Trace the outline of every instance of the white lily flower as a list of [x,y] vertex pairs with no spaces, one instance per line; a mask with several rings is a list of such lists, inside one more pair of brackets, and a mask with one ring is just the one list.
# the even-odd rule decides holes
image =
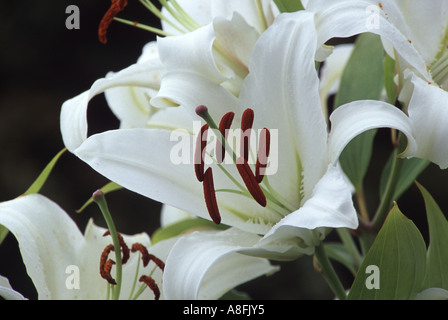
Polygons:
[[[172,9],[162,8],[162,27],[161,34],[174,35],[158,41],[177,48],[176,53],[181,52],[189,57],[188,63],[202,68],[203,73],[230,89],[236,94],[241,88],[241,81],[247,74],[247,64],[254,44],[267,25],[271,24],[277,12],[272,0],[253,1],[249,0],[230,1],[192,0],[182,0],[176,2],[181,7]],[[169,69],[177,68],[179,62],[162,64],[156,42],[150,42],[145,46],[137,63],[117,73],[109,72],[106,77],[98,80],[85,92],[65,102],[62,107],[61,116],[61,127],[64,143],[69,150],[73,150],[87,138],[87,124],[85,119],[89,101],[97,95],[104,93],[112,111],[120,121],[120,128],[156,127],[173,129],[189,125],[184,122],[185,114],[180,110],[173,111],[169,108],[162,110],[154,108],[172,106],[172,101],[160,99],[151,100],[160,89],[161,78]],[[203,52],[200,58],[190,54],[191,50],[197,53]],[[152,6],[149,0],[143,3],[151,10]],[[182,62],[188,59],[180,59],[181,55],[174,59]],[[164,82],[169,84],[169,76],[166,76]],[[73,130],[77,131],[80,135],[72,135]],[[262,7],[262,14],[257,8]]]
[[[249,63],[249,74],[245,77],[238,97],[203,72],[187,68],[165,73],[162,82],[169,77],[171,86],[162,87],[156,99],[169,99],[177,103],[179,107],[165,109],[182,114],[184,125],[175,131],[163,129],[142,129],[114,130],[95,135],[69,148],[76,155],[102,174],[126,188],[198,216],[238,228],[240,232],[256,234],[260,241],[240,251],[260,256],[279,259],[293,259],[304,253],[310,254],[325,236],[328,228],[357,228],[358,221],[351,197],[352,188],[337,165],[338,156],[347,143],[358,134],[373,127],[392,126],[408,135],[410,152],[416,150],[412,124],[406,115],[392,106],[381,101],[358,101],[339,108],[333,114],[332,131],[329,135],[319,96],[319,82],[314,63],[318,40],[315,28],[314,14],[299,12],[279,15],[273,25],[265,31],[255,45]],[[218,120],[233,112],[235,117],[232,126],[238,128],[249,120],[244,114],[247,107],[253,109],[254,121],[250,127],[255,131],[271,130],[273,138],[269,168],[274,171],[258,184],[250,176],[251,168],[243,164],[237,171],[234,164],[218,164],[209,157],[201,158],[211,168],[204,183],[198,182],[193,163],[195,136],[194,123],[201,119],[196,113],[198,105],[207,105],[210,118]],[[359,123],[346,123],[338,115],[361,108],[368,110],[375,116]],[[76,131],[72,125],[63,140],[73,142],[72,136],[81,136],[86,133]],[[169,53],[170,46],[163,46],[163,55],[169,59],[176,59],[178,51]],[[250,142],[251,153],[256,154],[257,144]],[[230,153],[241,154],[234,147]],[[185,154],[184,141],[189,143]]]
[[[414,134],[418,147],[413,154],[408,151],[404,155],[418,157],[430,160],[444,169],[448,167],[448,145],[443,141],[448,134],[448,129],[446,125],[448,118],[448,92],[448,52],[446,44],[448,25],[448,0],[438,1],[436,5],[430,5],[421,1],[404,1],[386,0],[381,2],[370,0],[342,0],[332,1],[310,0],[307,6],[308,10],[316,13],[316,25],[319,37],[318,44],[322,45],[329,39],[335,37],[346,37],[365,32],[371,32],[381,36],[387,53],[395,59],[398,72],[398,82],[399,98],[405,105],[405,109],[415,129]],[[365,115],[359,114],[359,119]]]
[[[44,196],[37,194],[32,194],[14,199],[0,204],[0,224],[4,225],[16,237],[27,272],[34,284],[38,294],[38,299],[105,299],[108,295],[108,282],[100,276],[100,259],[107,246],[112,243],[110,236],[103,236],[106,229],[97,226],[90,220],[83,235],[79,230],[75,222],[56,204]],[[161,289],[162,271],[155,267],[154,263],[150,263],[144,268],[138,253],[130,253],[130,259],[123,265],[123,283],[120,298],[128,299],[132,291],[137,292],[139,285],[133,290],[133,282],[138,280],[141,275],[150,275]],[[156,246],[152,246],[148,234],[142,233],[131,236],[122,235],[124,242],[130,246],[135,243],[139,243],[148,249],[149,253],[164,261],[172,244],[168,242],[161,242]],[[138,299],[154,299],[154,295],[151,289],[146,289]]]
[[[17,239],[26,269],[36,288],[39,299],[91,299],[98,300],[108,298],[109,284],[100,274],[100,261],[106,247],[112,243],[110,236],[103,236],[107,229],[96,226],[90,219],[83,236],[74,221],[54,202],[39,194],[31,194],[0,204],[0,223],[9,229]],[[145,266],[143,251],[140,255],[137,249],[134,253],[131,245],[138,243],[147,249],[147,253],[162,261],[166,261],[170,250],[177,238],[165,240],[152,245],[149,237],[145,232],[131,236],[121,235],[131,251],[127,262],[123,263],[120,299],[154,299],[157,290],[161,299],[166,299],[165,290],[172,295],[180,287],[187,288],[189,283],[178,282],[169,284],[163,284],[165,276],[158,261],[152,260]],[[227,268],[227,261],[221,261],[208,270],[198,282],[198,286],[184,292],[186,296],[176,294],[177,298],[191,297],[193,290],[196,299],[216,299],[235,286],[259,276],[277,270],[266,260],[228,253],[229,258],[233,257],[233,262],[242,261],[240,269],[232,271],[226,270],[226,273],[233,281],[215,276]],[[9,299],[19,299],[24,298],[11,288],[6,278],[0,278],[0,294]],[[154,291],[138,281],[143,276],[150,276],[157,287]],[[188,282],[189,275],[195,278],[198,271],[188,266],[182,273]],[[177,270],[175,265],[169,268],[175,277]],[[246,274],[239,272],[245,268]]]

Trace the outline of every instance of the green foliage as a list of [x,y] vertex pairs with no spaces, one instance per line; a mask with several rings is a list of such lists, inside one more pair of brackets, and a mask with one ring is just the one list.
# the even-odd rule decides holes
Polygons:
[[[417,183],[424,199],[429,229],[429,245],[427,249],[420,232],[413,222],[405,217],[396,204],[392,209],[358,271],[348,297],[350,299],[374,299],[378,300],[401,299],[413,299],[425,289],[436,288],[448,290],[448,222],[434,199],[424,187]],[[379,288],[368,288],[369,279],[372,275],[367,272],[369,265],[378,267]],[[435,293],[443,298],[442,293]]]
[[301,2],[301,0],[274,0],[274,1],[280,12],[295,12],[301,10],[305,9],[304,8]]
[[[425,243],[419,231],[412,221],[406,218],[400,211],[396,204],[389,214],[375,241],[366,256],[359,270],[347,299],[379,300],[402,299],[413,299],[422,289],[425,275],[426,261],[426,248]],[[378,288],[368,288],[369,277],[374,276],[368,272],[368,266],[377,266]]]

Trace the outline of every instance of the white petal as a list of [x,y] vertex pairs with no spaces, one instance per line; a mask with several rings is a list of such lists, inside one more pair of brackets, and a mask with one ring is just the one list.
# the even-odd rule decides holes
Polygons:
[[[231,18],[236,11],[246,20],[246,22],[250,25],[256,28],[260,34],[264,31],[263,24],[258,15],[256,5],[256,1],[248,0],[229,0],[225,1],[215,0],[212,3],[212,16],[214,17],[221,16],[227,19]],[[268,0],[261,0],[262,5],[264,14],[266,18],[268,25],[273,19],[273,13],[271,9],[272,1]]]
[[229,70],[220,70],[216,64],[213,52],[213,43],[216,37],[211,23],[192,32],[177,36],[173,36],[161,38],[159,37],[157,41],[159,48],[160,56],[164,65],[168,71],[173,70],[185,70],[195,72],[209,79],[215,83],[221,83],[234,74],[228,74]]
[[162,71],[160,64],[145,63],[139,64],[135,64],[107,78],[103,78],[96,81],[89,90],[63,103],[61,111],[60,124],[63,140],[66,147],[72,152],[87,138],[87,110],[89,102],[93,97],[105,91],[110,88],[121,86],[129,87],[130,86],[150,88],[158,88],[160,79],[158,77]]
[[[273,25],[262,34],[253,51],[250,63],[250,72],[244,83],[240,98],[244,105],[251,106],[255,112],[255,126],[266,127],[270,130],[278,130],[278,157],[279,161],[278,172],[271,178],[280,180],[279,185],[272,184],[283,194],[298,194],[298,182],[302,177],[302,173],[298,170],[303,169],[305,198],[309,197],[315,184],[325,172],[328,164],[326,151],[327,135],[326,121],[322,112],[319,94],[319,81],[314,63],[314,59],[316,47],[316,33],[314,25],[313,15],[304,11],[296,13],[279,15]],[[284,183],[289,180],[293,186]],[[297,167],[301,161],[302,168]]]
[[[448,1],[444,0],[438,2],[437,6],[427,5],[427,3],[419,1],[412,1],[400,0],[395,2],[403,16],[403,19],[406,25],[406,30],[398,25],[403,33],[409,30],[408,38],[412,41],[413,46],[421,53],[428,66],[433,62],[435,57],[441,50],[445,50],[446,39],[446,35],[448,24]],[[387,12],[390,0],[382,3],[385,11]]]
[[352,188],[345,178],[340,168],[330,165],[327,172],[316,185],[313,191],[313,195],[304,204],[301,208],[285,217],[270,230],[256,246],[267,250],[282,249],[278,244],[283,242],[284,246],[296,244],[298,250],[302,253],[310,254],[314,252],[314,247],[319,244],[325,235],[325,230],[319,228],[348,228],[355,229],[358,225],[358,221],[356,211],[353,206],[352,197]]
[[415,131],[414,135],[418,148],[416,151],[408,150],[405,156],[414,156],[430,160],[438,165],[443,169],[448,168],[448,145],[447,141],[448,133],[448,93],[440,88],[425,81],[412,74],[411,82],[414,86],[411,99],[408,108],[409,117],[413,124]]
[[16,291],[12,289],[7,278],[0,276],[0,297],[1,297],[6,300],[26,300],[26,299],[23,295]]
[[355,137],[361,133],[371,129],[380,128],[394,128],[404,133],[408,139],[408,145],[406,154],[412,155],[416,153],[417,147],[414,133],[415,129],[412,123],[405,113],[393,106],[384,102],[371,100],[363,100],[349,103],[339,107],[331,114],[330,119],[332,127],[329,137],[329,154],[331,162],[335,164],[346,145]]
[[[400,30],[406,27],[401,16],[399,8],[392,2],[387,2],[388,13],[380,9],[378,1],[368,0],[348,0],[334,1],[330,2],[321,0],[313,0],[307,5],[307,10],[316,12],[316,26],[319,37],[318,42],[320,46],[328,40],[337,37],[347,37],[366,32],[370,32],[378,34],[394,45],[397,52],[425,78],[430,80],[430,77],[424,59],[421,55],[409,41],[407,34]],[[388,21],[395,18],[398,21]]]
[[[166,204],[182,208],[186,211],[207,217],[203,196],[202,184],[197,181],[192,163],[192,136],[185,132],[179,132],[179,136],[174,136],[169,130],[145,129],[126,129],[109,131],[89,137],[76,151],[76,155],[106,177],[128,189]],[[175,149],[178,145],[187,147],[187,149]]]
[[241,284],[265,274],[275,272],[277,268],[269,264],[268,260],[252,257],[237,252],[255,244],[260,237],[234,229],[220,232],[196,232],[181,238],[173,247],[167,259],[164,274],[164,291],[166,299],[217,299],[229,290]]
[[448,291],[444,289],[440,288],[427,288],[421,292],[416,295],[415,300],[448,300]]
[[162,207],[161,214],[161,227],[178,222],[185,219],[191,218],[195,217],[193,215],[185,211],[167,205],[163,205]]
[[83,238],[77,226],[61,208],[43,196],[36,194],[31,194],[0,204],[0,223],[10,230],[17,240],[28,274],[33,281],[40,299],[71,299],[77,294],[77,290],[68,290],[65,283],[68,276],[65,272],[67,266],[80,264],[77,254],[83,242]]

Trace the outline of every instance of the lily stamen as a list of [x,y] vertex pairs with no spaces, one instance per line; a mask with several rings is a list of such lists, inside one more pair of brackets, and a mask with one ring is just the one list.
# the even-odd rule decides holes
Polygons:
[[254,118],[254,114],[253,110],[248,108],[244,112],[242,116],[241,125],[241,129],[242,133],[241,136],[241,140],[240,155],[246,160],[244,161],[248,161],[249,157],[250,136],[251,134]]
[[243,180],[249,192],[256,201],[263,207],[265,207],[267,203],[266,198],[258,183],[256,178],[251,169],[247,161],[243,157],[239,157],[236,164],[239,173]]
[[263,128],[263,129],[260,133],[259,140],[259,144],[255,172],[255,176],[258,184],[260,184],[263,180],[267,164],[270,151],[270,132],[267,128]]
[[112,0],[112,3],[110,7],[103,17],[101,21],[98,29],[98,33],[99,41],[104,44],[108,43],[107,42],[107,30],[117,14],[124,10],[124,9],[127,5],[127,0]]
[[214,223],[220,224],[221,218],[217,203],[212,172],[212,168],[209,167],[205,172],[204,176],[203,185],[204,196],[206,204],[206,206],[210,216]]
[[[227,139],[228,130],[229,130],[234,118],[234,113],[232,112],[227,112],[222,118],[219,125],[219,130],[224,137],[224,139]],[[224,161],[226,149],[225,151],[225,145],[224,145],[218,140],[217,139],[216,146],[216,159],[218,163],[222,163]]]
[[112,260],[107,258],[112,250],[114,252],[114,248],[113,244],[111,244],[107,246],[106,247],[103,251],[100,258],[100,274],[102,278],[106,280],[109,284],[115,285],[117,284],[115,280],[111,275],[111,270],[112,266],[116,263]]
[[159,267],[163,272],[165,267],[165,263],[155,256],[149,253],[146,247],[140,243],[134,243],[132,246],[131,251],[134,252],[139,251],[141,254],[143,266],[146,267],[150,261],[152,261],[157,265],[155,266]]
[[146,275],[142,275],[139,279],[139,281],[145,283],[153,292],[155,297],[154,298],[155,300],[159,300],[160,296],[160,290],[157,285],[155,281],[152,277]]
[[210,125],[206,124],[201,127],[201,128],[196,141],[196,145],[194,157],[194,163],[195,173],[197,178],[200,183],[204,180],[204,151],[206,147],[207,141],[207,134],[209,126]]

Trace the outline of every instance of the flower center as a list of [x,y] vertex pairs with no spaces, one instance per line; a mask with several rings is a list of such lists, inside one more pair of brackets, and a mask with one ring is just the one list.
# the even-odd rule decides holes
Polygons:
[[[277,221],[296,209],[292,205],[272,188],[266,175],[268,166],[271,143],[271,134],[269,129],[263,128],[259,134],[257,155],[255,163],[250,163],[251,147],[251,137],[253,129],[254,113],[253,109],[246,109],[242,115],[239,136],[239,153],[234,152],[236,148],[227,139],[234,116],[233,112],[227,113],[222,117],[218,127],[211,117],[206,106],[201,106],[196,107],[196,113],[207,122],[202,127],[197,137],[194,158],[194,168],[198,181],[203,183],[203,188],[205,203],[211,219],[218,225],[221,221],[221,217],[216,196],[216,192],[227,192],[237,194],[256,201],[261,207],[269,209],[276,214]],[[215,189],[212,170],[212,166],[205,170],[205,162],[206,156],[210,157],[236,187],[236,189]],[[236,165],[239,178],[234,177],[222,164],[228,155],[231,155],[231,162]],[[207,149],[208,134],[210,130],[216,135],[216,142],[214,156]],[[243,185],[237,180],[243,180]],[[247,220],[255,218],[249,216]]]
[[[150,288],[154,295],[155,300],[160,299],[160,290],[156,282],[152,277],[152,275],[157,267],[163,271],[165,266],[164,262],[155,256],[149,253],[146,247],[140,243],[134,243],[130,251],[121,234],[117,232],[117,236],[119,240],[121,251],[121,263],[120,267],[129,261],[130,256],[130,252],[134,253],[138,251],[144,268],[152,261],[156,265],[148,275],[141,275],[138,281],[143,283],[136,291],[136,284],[139,272],[140,263],[137,263],[137,268],[135,274],[134,280],[129,297],[129,299],[134,300],[138,298],[143,293],[146,288]],[[108,282],[108,288],[107,297],[109,298],[117,283],[111,274],[112,268],[115,263],[116,262],[109,258],[110,251],[114,251],[114,245],[109,243],[102,252],[100,259],[100,276]],[[102,235],[104,236],[111,235],[109,230]]]
[[436,83],[442,87],[442,89],[447,90],[448,88],[448,50],[445,50],[438,60],[434,61],[436,62],[430,67],[430,69],[432,77]]

